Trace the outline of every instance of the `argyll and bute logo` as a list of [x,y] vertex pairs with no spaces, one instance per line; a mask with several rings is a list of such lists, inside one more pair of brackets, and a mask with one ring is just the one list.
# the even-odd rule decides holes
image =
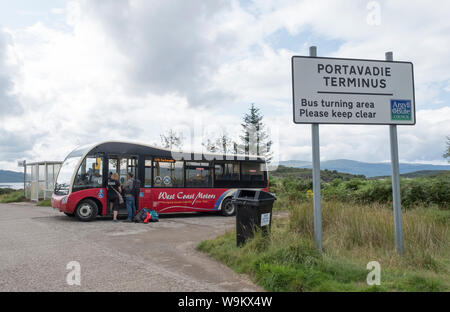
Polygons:
[[406,100],[392,99],[390,100],[391,108],[391,120],[400,120],[410,121],[412,118],[412,109],[411,100]]

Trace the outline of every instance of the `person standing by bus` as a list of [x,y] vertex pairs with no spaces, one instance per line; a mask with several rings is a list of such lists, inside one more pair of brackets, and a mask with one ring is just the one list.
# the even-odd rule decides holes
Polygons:
[[110,209],[110,211],[113,211],[113,221],[117,223],[117,219],[119,208],[119,204],[121,197],[121,186],[119,182],[119,177],[117,173],[113,173],[108,181],[108,191],[107,189],[108,202]]
[[133,177],[133,173],[129,172],[127,174],[127,180],[124,185],[124,189],[125,201],[128,213],[128,217],[126,221],[127,222],[132,222],[136,214],[135,196],[136,194],[135,190],[136,188],[136,181]]

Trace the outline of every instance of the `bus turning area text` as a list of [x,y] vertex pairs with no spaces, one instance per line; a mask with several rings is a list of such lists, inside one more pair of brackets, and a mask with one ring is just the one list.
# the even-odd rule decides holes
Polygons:
[[299,111],[298,113],[300,117],[312,118],[325,118],[348,119],[356,118],[359,119],[372,119],[376,118],[375,105],[373,102],[346,101],[340,100],[336,101],[324,100],[310,100],[303,98],[300,101]]

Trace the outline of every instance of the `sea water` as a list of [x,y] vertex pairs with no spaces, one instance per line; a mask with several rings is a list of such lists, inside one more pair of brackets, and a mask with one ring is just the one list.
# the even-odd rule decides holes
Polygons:
[[24,184],[23,182],[19,182],[17,183],[13,182],[9,183],[8,182],[4,183],[0,183],[0,188],[9,188],[19,190],[17,189],[22,189],[24,188]]

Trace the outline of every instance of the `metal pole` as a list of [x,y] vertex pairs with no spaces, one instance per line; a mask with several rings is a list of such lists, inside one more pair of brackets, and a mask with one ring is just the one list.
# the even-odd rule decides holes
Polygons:
[[24,171],[24,196],[26,199],[26,173],[27,175],[26,168],[26,160],[23,161]]
[[[398,150],[397,127],[396,125],[389,125],[390,135],[390,149],[391,155],[392,177],[393,206],[394,219],[395,235],[395,242],[397,251],[399,254],[403,254],[402,220],[401,207],[400,184],[399,163]],[[393,52],[386,52],[385,57],[387,61],[393,61]]]
[[[314,236],[316,248],[321,252],[322,250],[322,229],[321,206],[321,196],[320,173],[320,154],[319,131],[319,124],[315,123],[311,125],[312,135],[312,166],[313,188],[314,215]],[[310,57],[317,57],[317,46],[310,46],[309,51]]]
[[48,187],[48,165],[46,161],[45,164],[45,183],[44,196],[44,200],[46,200],[46,194]]

